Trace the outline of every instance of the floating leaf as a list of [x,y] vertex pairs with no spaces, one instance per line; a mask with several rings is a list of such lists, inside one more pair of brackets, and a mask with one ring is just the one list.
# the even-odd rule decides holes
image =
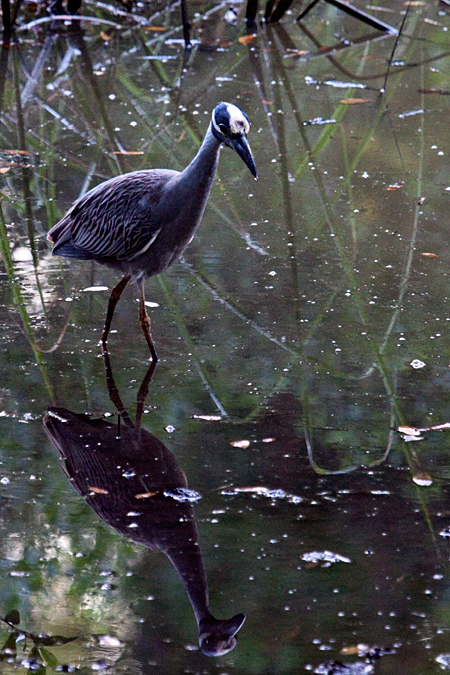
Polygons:
[[138,155],[142,155],[145,153],[142,151],[128,151],[122,150],[124,151],[115,151],[111,154],[118,155],[133,156]]
[[361,643],[357,645],[351,645],[345,646],[340,650],[340,654],[345,655],[354,655],[359,654],[368,650],[370,646]]
[[292,50],[294,51],[288,50],[291,52],[290,53],[285,55],[284,58],[290,58],[298,56],[302,56],[308,54],[309,52],[309,50]]
[[233,447],[244,449],[248,448],[250,445],[250,441],[246,440],[241,440],[239,441],[234,441],[230,443]]
[[422,256],[431,258],[435,259],[439,257],[437,254],[428,252],[424,252],[423,251]]
[[417,428],[405,426],[401,426],[397,428],[398,432],[408,436],[420,436],[421,432]]
[[160,26],[149,26],[145,27],[145,30],[156,32],[162,32],[166,29],[164,27]]
[[1,168],[0,169],[0,174],[4,174],[8,172],[10,169],[10,167],[3,167]]
[[450,429],[450,423],[442,423],[444,424],[432,425],[428,427],[418,428],[404,426],[398,427],[398,432],[411,436],[418,436],[424,432],[433,431],[439,431],[446,430]]
[[18,610],[14,609],[7,614],[4,620],[4,621],[13,625],[18,625],[20,622],[20,615]]
[[251,34],[253,35],[248,35],[242,36],[238,38],[238,42],[245,45],[249,45],[253,43],[253,42],[256,38],[257,37],[256,34]]
[[450,95],[450,90],[446,90],[433,88],[428,88],[424,89],[418,89],[418,93],[429,94]]
[[396,183],[388,186],[387,190],[390,191],[394,191],[402,188],[404,184],[400,183]]
[[112,36],[107,33],[103,31],[100,31],[100,36],[104,41],[108,41],[112,39]]
[[154,492],[148,492],[146,493],[139,493],[134,496],[135,499],[144,499],[152,497],[156,495],[158,493]]
[[88,486],[90,491],[96,494],[108,495],[108,491],[97,487],[89,486]]
[[45,662],[50,668],[55,669],[58,664],[58,660],[55,655],[54,655],[49,651],[42,647],[40,651],[41,656]]
[[32,153],[24,150],[14,149],[4,149],[3,151],[2,149],[2,154],[15,154],[25,156],[32,156]]
[[374,101],[374,99],[364,98],[349,98],[345,99],[340,99],[339,103],[347,105],[353,105],[360,104],[369,103]]

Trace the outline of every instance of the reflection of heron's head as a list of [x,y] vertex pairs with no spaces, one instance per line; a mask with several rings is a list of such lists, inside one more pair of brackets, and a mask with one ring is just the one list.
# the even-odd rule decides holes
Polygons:
[[246,618],[244,614],[238,614],[228,620],[218,620],[211,617],[200,622],[199,631],[199,643],[200,647],[205,654],[212,657],[221,656],[236,648],[237,640],[236,634],[242,626]]

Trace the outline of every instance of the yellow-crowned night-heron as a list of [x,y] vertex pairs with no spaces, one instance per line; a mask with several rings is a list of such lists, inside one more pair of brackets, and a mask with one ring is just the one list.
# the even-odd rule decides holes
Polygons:
[[235,150],[243,160],[256,179],[257,173],[251,150],[246,138],[250,125],[247,115],[235,105],[223,102],[215,107],[209,127],[197,155],[182,172],[164,169],[140,170],[113,178],[90,190],[74,204],[66,214],[48,233],[48,240],[53,243],[52,254],[81,259],[91,259],[121,271],[125,277],[112,289],[101,340],[106,343],[115,307],[130,279],[135,279],[140,289],[139,319],[154,362],[158,359],[151,335],[150,322],[145,305],[144,286],[145,278],[162,272],[179,259],[194,236],[202,217],[216,173],[222,143]]

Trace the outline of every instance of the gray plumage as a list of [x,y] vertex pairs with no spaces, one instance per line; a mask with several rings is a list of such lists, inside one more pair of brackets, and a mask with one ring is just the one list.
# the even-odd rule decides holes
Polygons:
[[112,291],[101,342],[106,342],[114,309],[124,288],[130,279],[137,281],[141,290],[140,321],[154,361],[157,357],[150,331],[150,321],[145,309],[144,284],[145,278],[162,272],[179,259],[194,236],[202,217],[216,173],[221,145],[226,144],[239,154],[256,179],[257,173],[251,150],[246,138],[250,125],[247,115],[236,106],[228,103],[220,103],[213,111],[211,122],[199,151],[187,168],[181,172],[164,169],[141,170],[113,178],[90,190],[72,206],[66,214],[48,233],[48,240],[53,243],[52,254],[81,259],[92,259],[121,271],[125,276]]

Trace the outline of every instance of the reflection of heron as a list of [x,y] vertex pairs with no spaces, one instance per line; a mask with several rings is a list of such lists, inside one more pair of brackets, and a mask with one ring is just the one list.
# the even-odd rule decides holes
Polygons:
[[137,171],[113,178],[92,189],[76,202],[62,219],[49,231],[48,238],[54,244],[52,251],[55,255],[84,259],[92,259],[121,271],[125,275],[111,293],[106,319],[102,334],[102,343],[106,342],[116,304],[128,282],[133,278],[140,288],[140,304],[139,319],[154,361],[157,357],[150,330],[150,321],[145,307],[144,282],[146,277],[163,272],[180,257],[194,236],[203,214],[216,172],[222,142],[237,152],[256,178],[257,173],[250,147],[246,138],[250,125],[247,115],[236,106],[228,103],[220,103],[213,111],[211,122],[202,144],[196,156],[183,172],[161,169]]
[[[140,427],[140,423],[135,426],[125,412],[110,375],[108,355],[104,354],[109,375],[108,386],[111,396],[122,409],[122,418],[125,422],[121,430],[117,425],[82,414],[75,414],[63,408],[51,408],[44,418],[45,431],[64,460],[64,470],[72,484],[101,518],[121,534],[151,549],[160,549],[168,556],[180,576],[193,608],[198,625],[200,646],[207,655],[219,656],[236,647],[236,635],[245,620],[245,614],[238,614],[228,620],[218,620],[213,616],[209,606],[208,586],[198,539],[192,503],[198,496],[187,489],[187,481],[174,456],[160,440]],[[152,363],[140,391],[143,395],[138,407],[143,403],[154,366]]]

